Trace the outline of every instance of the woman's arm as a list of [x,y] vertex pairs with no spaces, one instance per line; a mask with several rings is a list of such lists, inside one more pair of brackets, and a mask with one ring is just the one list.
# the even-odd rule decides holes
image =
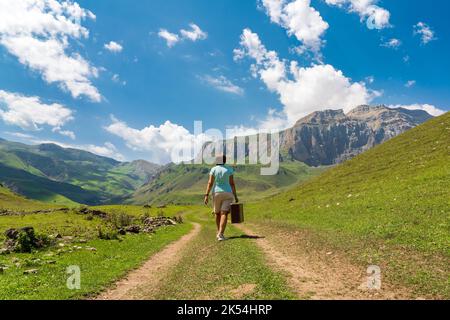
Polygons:
[[239,201],[236,190],[236,188],[234,180],[234,176],[232,174],[229,179],[229,182],[232,189],[233,194],[235,198],[235,202],[238,203]]
[[210,174],[209,179],[207,186],[206,192],[204,196],[204,201],[205,205],[208,205],[209,201],[209,195],[213,186],[215,181],[215,178],[212,174],[211,176]]

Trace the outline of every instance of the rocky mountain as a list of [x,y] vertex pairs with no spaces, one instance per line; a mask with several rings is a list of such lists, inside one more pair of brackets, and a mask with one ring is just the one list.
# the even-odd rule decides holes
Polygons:
[[360,106],[345,114],[343,110],[331,110],[316,112],[300,120],[291,128],[282,132],[280,138],[280,146],[282,154],[285,159],[300,161],[312,166],[331,165],[345,161],[414,127],[432,118],[427,112],[419,110],[393,109],[383,106],[365,106]]
[[120,202],[131,194],[142,185],[149,181],[159,168],[159,166],[142,160],[128,163],[122,163],[113,159],[96,155],[86,151],[61,147],[53,144],[29,145],[8,141],[0,139],[0,182],[15,192],[30,198],[44,201],[69,204],[73,202],[87,204],[99,204]]

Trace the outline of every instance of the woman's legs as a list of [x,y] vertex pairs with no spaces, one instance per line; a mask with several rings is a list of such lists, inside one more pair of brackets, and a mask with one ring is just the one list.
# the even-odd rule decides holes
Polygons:
[[216,214],[216,221],[218,236],[220,233],[221,218],[221,214],[219,213],[220,214]]
[[224,234],[227,226],[228,218],[228,212],[221,212],[220,217],[220,223],[219,230],[219,234]]

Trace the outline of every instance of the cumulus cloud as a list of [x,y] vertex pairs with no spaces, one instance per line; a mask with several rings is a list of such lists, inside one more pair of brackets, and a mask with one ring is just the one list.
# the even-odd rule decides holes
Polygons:
[[111,142],[107,142],[101,146],[89,144],[87,145],[76,146],[72,146],[72,148],[80,149],[85,150],[98,155],[115,159],[120,161],[124,161],[125,157],[121,154],[118,151],[114,144],[110,143]]
[[101,96],[98,90],[91,82],[91,78],[98,78],[98,70],[76,52],[70,52],[69,39],[76,39],[87,38],[89,34],[88,30],[80,24],[82,20],[89,19],[95,19],[95,15],[88,10],[82,8],[75,2],[68,1],[60,2],[53,0],[1,0],[0,5],[0,44],[6,48],[9,53],[17,57],[20,63],[41,74],[43,79],[48,83],[57,83],[64,91],[69,91],[74,98],[85,96],[95,102],[101,101]]
[[411,88],[411,87],[415,86],[416,82],[415,80],[409,80],[411,81],[407,81],[405,84],[406,89],[407,88]]
[[207,33],[200,29],[200,27],[193,23],[192,23],[188,26],[190,26],[191,30],[185,30],[183,29],[179,31],[184,39],[188,39],[192,41],[204,40],[207,39]]
[[200,77],[201,80],[208,85],[211,86],[216,89],[224,92],[233,94],[238,95],[243,95],[244,93],[244,89],[236,85],[224,76],[214,77],[209,75],[205,75]]
[[390,12],[383,8],[376,5],[379,0],[324,0],[329,5],[337,6],[345,9],[349,12],[353,13],[357,13],[360,17],[362,21],[367,19],[367,27],[375,29],[381,29],[386,28],[390,26]]
[[398,39],[394,38],[382,43],[383,48],[384,47],[395,49],[398,49],[402,44],[402,42]]
[[174,33],[170,32],[166,29],[162,29],[158,32],[158,36],[166,41],[167,47],[171,48],[180,42],[186,40],[194,42],[207,39],[208,34],[204,31],[197,25],[191,22],[190,26],[190,30],[181,29],[179,34]]
[[160,29],[159,33],[158,31],[158,36],[166,41],[167,46],[170,48],[172,47],[180,41],[180,39],[178,35],[170,32],[168,30],[164,29]]
[[104,45],[104,48],[109,51],[114,53],[118,53],[122,52],[123,48],[123,46],[118,43],[114,41],[112,41]]
[[[151,125],[142,129],[136,129],[131,127],[126,123],[112,116],[110,125],[104,128],[106,131],[120,138],[125,142],[127,147],[134,151],[143,152],[148,156],[148,160],[155,163],[166,163],[173,162],[178,155],[174,156],[174,151],[186,148],[193,152],[195,147],[197,151],[206,140],[206,136],[202,134],[196,136],[183,127],[168,121],[158,127]],[[194,159],[194,153],[185,154],[181,161],[188,161]]]
[[76,136],[74,132],[73,131],[65,130],[64,130],[60,127],[56,127],[52,129],[52,131],[66,137],[68,137],[73,140],[77,139],[76,138]]
[[437,39],[434,32],[429,25],[423,22],[418,22],[414,27],[414,35],[419,35],[421,38],[421,43],[425,45],[432,41]]
[[261,0],[262,5],[265,9],[272,22],[277,24],[286,29],[289,36],[294,36],[303,44],[297,49],[301,52],[308,50],[318,53],[323,43],[322,37],[329,27],[328,23],[324,21],[319,12],[312,7],[311,6],[310,0],[296,0],[288,2],[284,0]]
[[354,82],[344,75],[342,71],[336,69],[331,65],[313,65],[309,67],[300,67],[296,61],[289,61],[280,60],[276,51],[268,51],[261,42],[258,35],[249,29],[244,29],[241,38],[241,47],[235,50],[235,61],[247,57],[256,61],[251,67],[253,76],[261,79],[270,91],[277,93],[284,107],[282,112],[278,114],[271,112],[269,122],[285,123],[284,127],[292,125],[301,118],[315,111],[330,109],[343,109],[348,111],[359,105],[370,103],[375,98],[382,94],[367,88],[365,83]]
[[421,110],[425,111],[431,115],[436,117],[444,114],[446,111],[440,109],[433,105],[425,104],[413,104],[411,105],[391,105],[387,106],[394,109],[401,108],[409,110]]
[[69,109],[57,103],[49,104],[42,103],[39,97],[28,97],[16,93],[12,93],[0,90],[0,118],[8,124],[18,126],[26,130],[40,130],[42,126],[46,125],[58,130],[68,122],[73,120],[73,112]]

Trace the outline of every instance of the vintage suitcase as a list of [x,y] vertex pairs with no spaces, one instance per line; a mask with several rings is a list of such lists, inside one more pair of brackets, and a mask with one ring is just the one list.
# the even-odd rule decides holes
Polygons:
[[244,209],[243,204],[239,203],[237,203],[231,205],[231,218],[232,224],[236,224],[243,223],[244,221]]

